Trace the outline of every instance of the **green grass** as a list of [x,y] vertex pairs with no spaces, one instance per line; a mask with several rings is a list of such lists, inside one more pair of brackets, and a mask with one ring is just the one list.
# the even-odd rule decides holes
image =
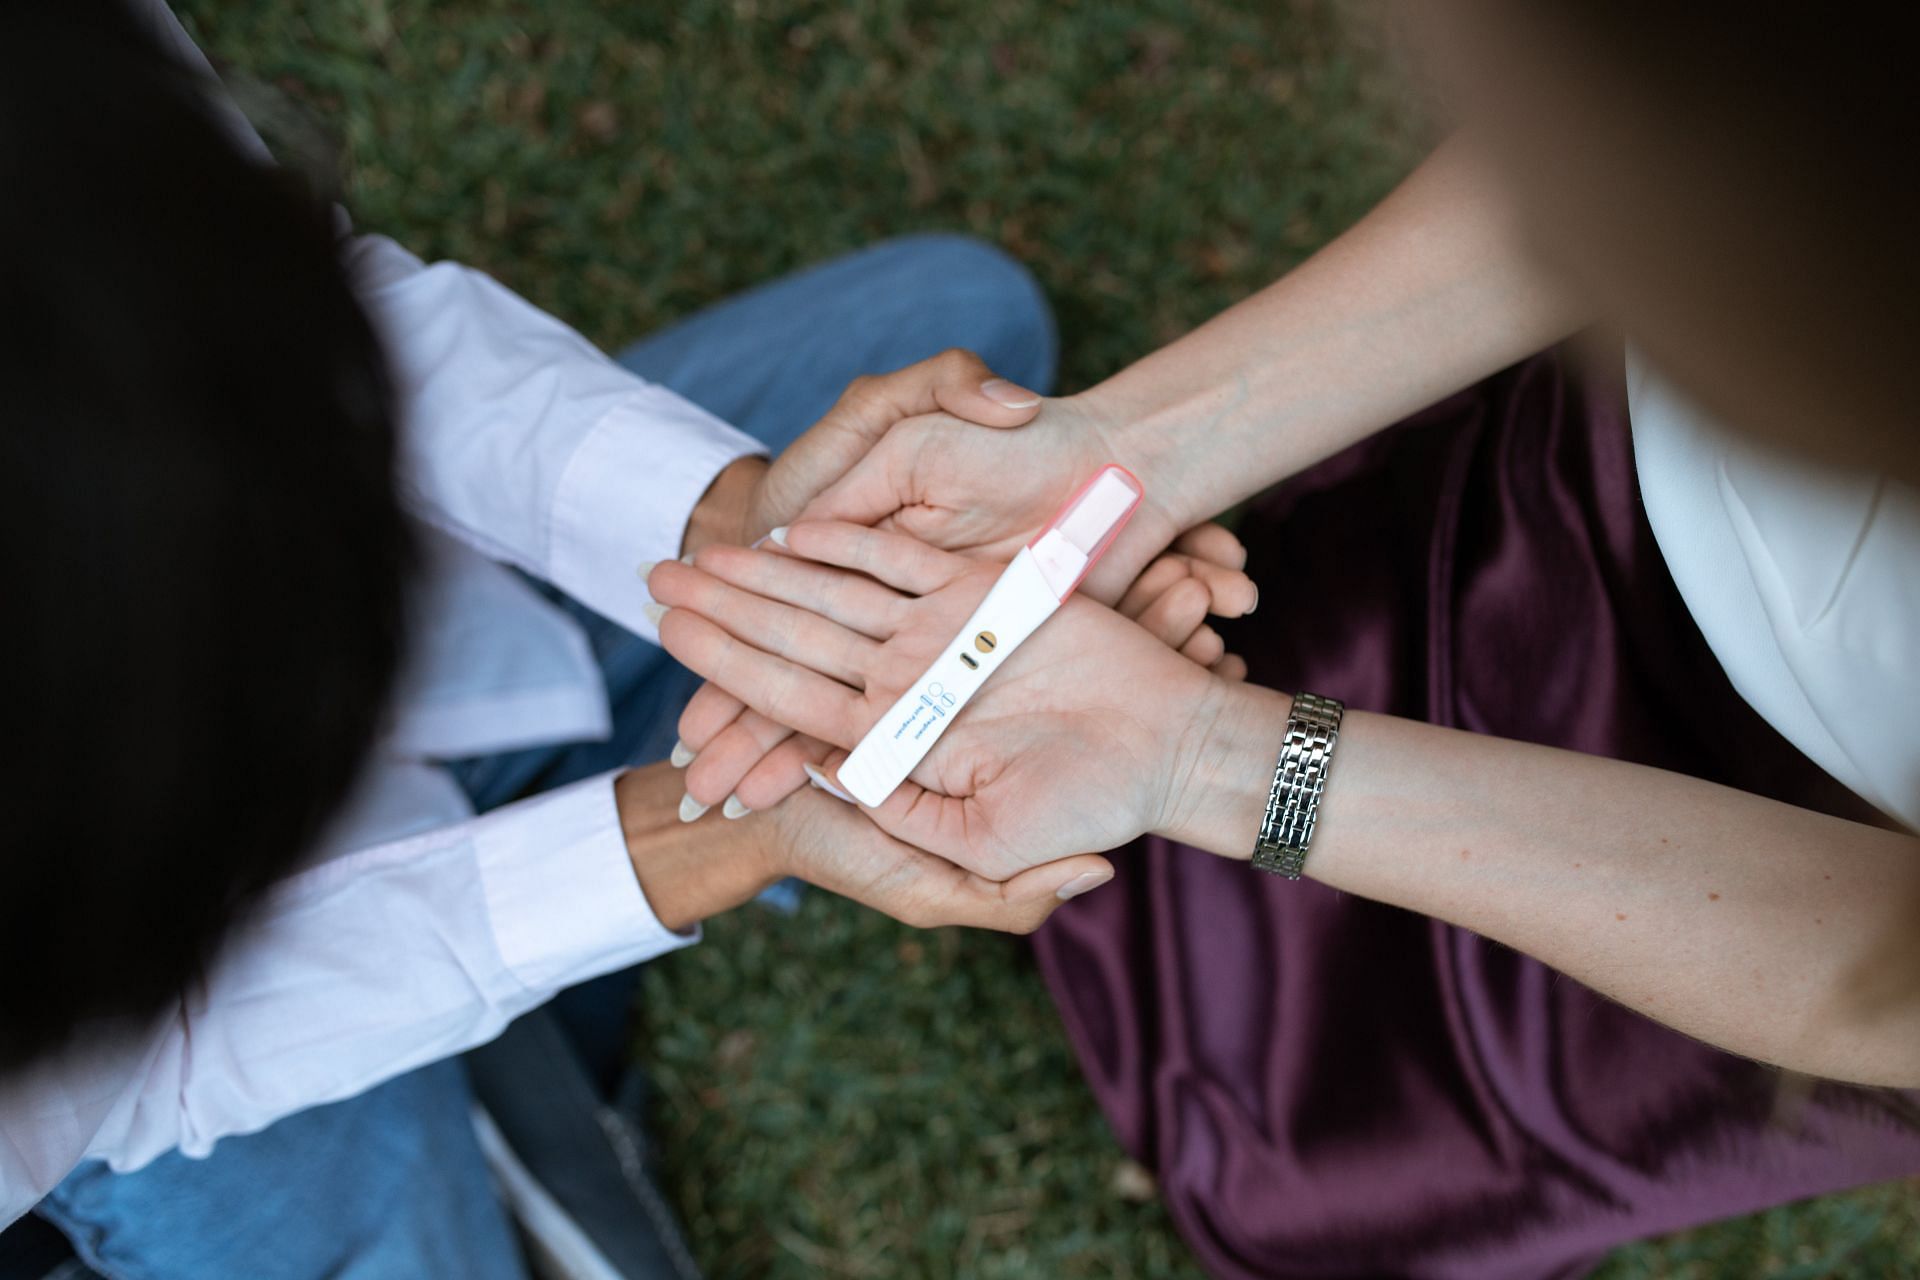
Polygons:
[[659,1115],[678,1201],[712,1276],[851,1276],[948,1278],[1195,1276],[1200,1275],[1089,1100],[1050,1003],[1024,949],[1001,937],[949,930],[918,934],[840,900],[816,893],[794,921],[749,911],[715,923],[704,946],[650,970],[644,997],[648,1015],[647,1060],[660,1091]]
[[[333,130],[346,193],[361,226],[484,268],[609,346],[757,281],[881,237],[917,229],[963,229],[1008,246],[1035,268],[1061,315],[1066,385],[1084,386],[1276,276],[1357,216],[1403,172],[1416,144],[1377,55],[1342,32],[1334,4],[1262,0],[295,0],[182,0],[182,12],[215,57]],[[713,924],[707,944],[652,967],[646,986],[646,1054],[657,1072],[667,1179],[711,1276],[1175,1277],[1199,1274],[1091,1104],[1041,985],[1017,943],[950,932],[918,935],[820,894],[792,921],[749,910]],[[1604,1280],[1889,1277],[1920,1274],[1920,1192],[1897,1186],[1838,1197],[1619,1251]]]

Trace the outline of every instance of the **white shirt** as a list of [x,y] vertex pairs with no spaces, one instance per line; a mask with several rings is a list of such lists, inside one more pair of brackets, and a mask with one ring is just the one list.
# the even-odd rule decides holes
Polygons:
[[[221,1135],[254,1131],[305,1107],[351,1096],[389,1077],[480,1043],[561,988],[692,942],[664,929],[647,904],[630,865],[608,777],[596,778],[474,819],[465,796],[435,760],[605,734],[610,717],[598,670],[577,627],[496,561],[536,574],[638,633],[652,637],[638,564],[677,556],[690,511],[722,468],[760,446],[687,401],[621,370],[580,336],[482,274],[448,262],[427,266],[390,241],[369,236],[346,246],[357,289],[384,338],[400,392],[403,497],[427,525],[424,584],[411,604],[417,624],[388,729],[371,765],[308,868],[279,886],[207,974],[141,1036],[79,1046],[0,1081],[0,1228],[15,1220],[86,1157],[130,1170],[173,1148],[204,1155]],[[160,0],[144,0],[160,35],[197,67],[206,65]]]
[[1629,361],[1629,398],[1640,485],[1651,525],[1682,598],[1736,689],[1787,740],[1852,791],[1909,827],[1920,828],[1920,494],[1885,475],[1845,472],[1774,453],[1713,421],[1637,359]]

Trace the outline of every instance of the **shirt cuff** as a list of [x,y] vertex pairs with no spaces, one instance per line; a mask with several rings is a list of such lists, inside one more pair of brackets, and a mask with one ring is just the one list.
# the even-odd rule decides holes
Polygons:
[[608,413],[583,440],[564,471],[553,503],[548,558],[550,580],[641,637],[657,643],[657,630],[643,611],[650,598],[638,570],[642,564],[678,558],[691,512],[722,470],[737,459],[767,453],[759,442],[663,387],[648,385],[637,388],[631,400]]
[[663,926],[648,903],[631,864],[609,772],[501,809],[474,823],[480,875],[489,919],[500,955],[512,975],[531,992],[554,991],[694,943],[701,933],[676,934]]

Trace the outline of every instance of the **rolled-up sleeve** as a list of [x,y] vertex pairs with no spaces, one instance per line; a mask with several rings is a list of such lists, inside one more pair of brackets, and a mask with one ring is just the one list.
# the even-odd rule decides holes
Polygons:
[[637,570],[642,563],[677,557],[691,511],[725,465],[764,451],[758,442],[666,388],[647,382],[617,365],[579,334],[478,271],[452,263],[425,264],[383,237],[360,237],[349,248],[357,287],[382,336],[393,369],[403,421],[402,489],[416,513],[490,555],[543,578],[639,634],[655,638],[643,609],[649,598]]

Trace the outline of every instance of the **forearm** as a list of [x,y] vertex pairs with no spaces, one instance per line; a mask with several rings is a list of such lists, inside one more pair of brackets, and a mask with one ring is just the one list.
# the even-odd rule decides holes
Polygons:
[[689,516],[680,547],[682,556],[691,556],[705,546],[714,544],[749,545],[765,535],[770,529],[760,527],[756,516],[757,498],[771,465],[764,457],[744,457],[731,463],[718,473]]
[[[1829,817],[1665,771],[1365,713],[1350,713],[1343,729],[1306,874],[1339,889],[1437,917],[1513,946],[1646,1014],[1725,1049],[1810,1073],[1878,1084],[1920,1084],[1920,977],[1911,940],[1920,911],[1920,840]],[[1212,759],[1193,769],[1205,802],[1189,808],[1176,835],[1231,857],[1250,856],[1289,700],[1268,690],[1246,690],[1215,719],[1208,735]]]
[[1512,215],[1462,143],[1448,143],[1367,217],[1285,278],[1077,398],[1112,437],[1112,451],[1144,477],[1177,528],[1203,520],[1292,473],[1569,334],[1587,318],[1579,301],[1529,257]]
[[780,877],[767,826],[774,820],[770,814],[754,814],[735,822],[682,822],[678,809],[684,793],[684,777],[664,761],[623,773],[615,784],[616,801],[633,868],[648,902],[658,919],[670,930],[683,933],[703,920],[744,903]]

